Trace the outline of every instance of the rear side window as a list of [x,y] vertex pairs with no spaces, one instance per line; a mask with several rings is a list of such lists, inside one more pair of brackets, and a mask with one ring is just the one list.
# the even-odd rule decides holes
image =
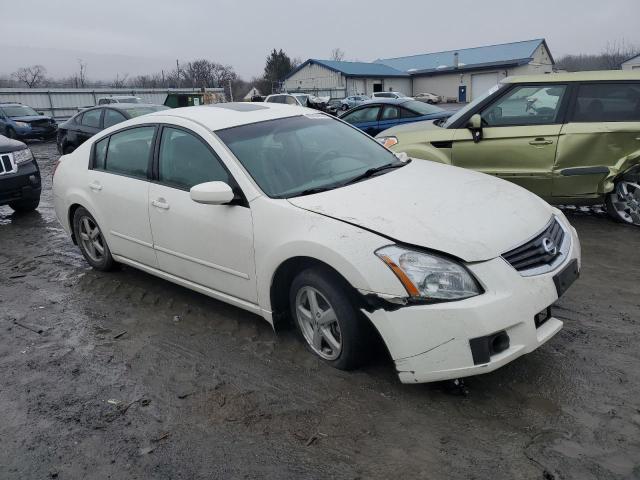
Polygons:
[[398,119],[400,116],[399,109],[395,106],[385,106],[381,117],[381,120],[391,120]]
[[358,123],[376,121],[380,110],[380,106],[374,106],[370,107],[367,107],[356,110],[349,114],[340,118],[349,123],[354,124]]
[[109,139],[110,138],[106,137],[95,144],[95,151],[94,155],[93,168],[103,170],[105,169],[106,157],[107,148]]
[[575,103],[572,120],[578,122],[613,122],[640,121],[640,83],[595,83],[580,85]]
[[112,134],[108,144],[105,170],[111,172],[144,179],[147,178],[150,156],[155,129],[155,127],[139,127]]
[[168,185],[187,190],[198,184],[211,181],[222,181],[230,184],[229,175],[219,159],[208,147],[204,142],[194,135],[183,130],[165,127],[162,134],[159,156],[159,181]]
[[410,110],[404,108],[400,108],[401,114],[401,118],[411,118],[419,116],[418,114]]
[[84,113],[81,120],[81,125],[94,128],[100,128],[100,119],[103,109],[99,109],[91,110]]
[[105,109],[105,113],[103,122],[104,124],[104,128],[107,128],[111,126],[122,122],[126,120],[125,116],[119,112],[113,109],[109,108]]

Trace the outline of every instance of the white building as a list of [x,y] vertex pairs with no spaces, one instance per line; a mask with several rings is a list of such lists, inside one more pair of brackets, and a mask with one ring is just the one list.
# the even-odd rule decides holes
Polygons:
[[640,55],[637,55],[625,61],[621,64],[621,69],[624,70],[640,70]]
[[340,62],[309,59],[288,75],[283,84],[288,91],[300,90],[310,92],[316,92],[338,98],[359,93],[369,94],[375,91],[399,91],[409,96],[427,92],[467,102],[477,97],[507,76],[549,73],[553,71],[554,61],[544,38],[519,42],[376,60],[372,63],[360,62]]

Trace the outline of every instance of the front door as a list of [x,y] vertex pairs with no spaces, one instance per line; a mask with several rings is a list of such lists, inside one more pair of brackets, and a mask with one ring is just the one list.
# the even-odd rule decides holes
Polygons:
[[157,266],[148,216],[148,192],[149,188],[148,173],[153,147],[155,126],[142,126],[123,130],[101,140],[94,145],[93,166],[88,172],[88,187],[95,210],[95,216],[105,235],[112,253],[153,267]]
[[191,199],[189,189],[195,185],[210,181],[223,181],[234,187],[235,182],[211,147],[201,138],[191,131],[182,128],[165,126],[162,131],[158,157],[158,182],[150,185],[149,198],[149,216],[160,269],[171,274],[225,294],[253,303],[257,303],[253,241],[253,225],[250,207],[241,205],[208,205],[196,203]]
[[572,197],[599,196],[598,187],[602,180],[610,173],[609,167],[625,168],[619,162],[630,154],[640,151],[640,82],[610,83],[582,83],[578,88],[575,102],[564,127],[558,148],[556,167],[553,183],[553,197]]
[[483,125],[483,137],[478,143],[474,142],[471,132],[466,128],[461,128],[455,131],[452,154],[452,163],[456,166],[476,170],[511,181],[545,198],[551,197],[552,174],[559,137],[562,126],[561,112],[566,98],[566,85],[553,85],[547,84],[536,86],[521,85],[514,88],[483,109],[480,113]]

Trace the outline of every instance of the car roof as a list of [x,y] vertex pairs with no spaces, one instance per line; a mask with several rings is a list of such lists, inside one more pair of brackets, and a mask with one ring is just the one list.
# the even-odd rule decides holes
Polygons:
[[198,123],[212,131],[275,119],[299,116],[303,114],[322,114],[318,111],[304,107],[273,103],[253,102],[231,102],[178,108],[150,113],[146,117],[154,116],[175,117],[187,119]]
[[376,97],[375,99],[367,101],[357,106],[359,107],[365,105],[381,104],[385,104],[398,105],[413,101],[413,99],[405,97],[406,98],[389,98],[379,97],[381,98]]
[[562,73],[557,73],[533,75],[515,76],[505,78],[502,82],[511,84],[516,83],[540,83],[563,82],[592,81],[605,81],[610,80],[614,81],[627,80],[640,80],[640,71],[627,71],[618,70],[614,71],[593,71]]

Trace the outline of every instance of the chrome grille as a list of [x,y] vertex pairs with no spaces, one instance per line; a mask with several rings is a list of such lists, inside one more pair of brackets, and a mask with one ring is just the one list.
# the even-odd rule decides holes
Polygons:
[[14,173],[17,169],[12,160],[12,154],[0,154],[0,175],[2,175],[10,173]]
[[566,257],[569,247],[570,237],[557,219],[554,216],[544,229],[532,239],[517,247],[503,254],[502,257],[524,276],[535,275],[548,272],[552,270]]

